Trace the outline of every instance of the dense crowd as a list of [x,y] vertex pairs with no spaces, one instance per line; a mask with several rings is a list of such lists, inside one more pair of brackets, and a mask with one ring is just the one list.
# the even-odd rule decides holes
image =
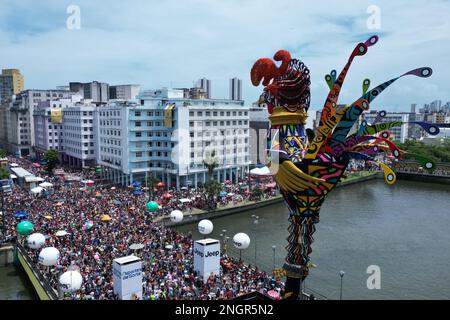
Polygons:
[[424,174],[442,176],[450,176],[450,166],[445,166],[441,165],[439,166],[432,172],[427,171],[421,164],[414,162],[405,162],[401,161],[396,163],[394,167],[396,171],[403,172]]
[[[54,185],[45,196],[36,196],[18,186],[14,186],[13,193],[5,199],[9,235],[14,235],[17,222],[12,215],[20,211],[29,213],[29,219],[34,225],[34,231],[46,235],[46,246],[54,246],[61,252],[57,267],[47,267],[37,263],[39,251],[27,248],[28,254],[56,291],[58,284],[58,276],[72,265],[76,265],[83,277],[83,284],[81,289],[67,299],[115,299],[112,278],[112,261],[116,258],[134,254],[143,259],[143,299],[228,299],[254,291],[265,292],[274,289],[283,294],[283,283],[273,278],[269,274],[224,255],[220,260],[228,266],[222,269],[220,276],[212,276],[204,283],[193,269],[193,239],[191,234],[184,235],[153,221],[154,215],[147,212],[145,204],[150,199],[147,192],[137,195],[133,194],[133,189],[98,185],[86,186],[80,182],[67,182],[56,176],[46,176],[39,169],[23,159],[11,158],[9,159],[27,170],[39,175]],[[201,206],[204,199],[202,190],[165,190],[156,188],[153,192],[153,199],[161,203],[161,208],[156,215],[167,214],[174,209],[180,209],[186,212]],[[240,184],[226,184],[227,195],[213,198],[220,206],[230,201],[243,201],[252,195],[244,190]],[[78,172],[84,180],[92,177],[92,172]],[[143,244],[143,248],[136,250],[129,249],[131,244]],[[91,219],[95,224],[90,230],[83,227]],[[100,218],[105,214],[111,217],[110,221],[102,222]],[[67,235],[58,237],[55,232],[65,230]],[[26,246],[26,238],[19,236],[18,241]],[[181,203],[181,198],[193,199],[189,202]],[[273,195],[273,191],[269,190],[266,195]]]

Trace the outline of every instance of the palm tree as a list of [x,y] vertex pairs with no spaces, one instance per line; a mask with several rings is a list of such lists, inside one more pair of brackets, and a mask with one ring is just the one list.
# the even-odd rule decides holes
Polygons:
[[207,167],[208,172],[209,180],[212,180],[213,178],[213,173],[214,171],[218,166],[219,165],[217,157],[215,156],[217,151],[213,150],[210,156],[206,160],[203,160],[203,164]]

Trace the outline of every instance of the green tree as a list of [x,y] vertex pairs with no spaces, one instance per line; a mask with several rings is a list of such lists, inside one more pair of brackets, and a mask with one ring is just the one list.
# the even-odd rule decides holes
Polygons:
[[252,191],[252,198],[256,200],[260,200],[263,194],[263,192],[259,187],[255,187]]
[[50,173],[52,173],[54,168],[59,164],[59,155],[57,151],[52,149],[46,152],[44,156],[44,160],[46,161],[47,165],[47,171]]
[[7,152],[3,149],[0,149],[0,158],[5,158],[7,156]]
[[209,179],[212,180],[213,178],[213,173],[215,168],[219,165],[215,150],[213,150],[210,156],[206,160],[203,160],[204,165],[207,167]]
[[159,179],[150,175],[145,178],[145,182],[146,186],[149,188],[150,194],[151,199],[153,196],[153,192],[154,188],[160,181]]
[[210,180],[204,184],[204,190],[205,190],[204,194],[208,204],[208,206],[210,209],[214,208],[213,203],[214,205],[214,196],[218,195],[223,189],[223,187],[220,183],[215,180]]
[[4,167],[0,167],[0,180],[7,179],[9,179],[10,175],[9,171],[5,168]]

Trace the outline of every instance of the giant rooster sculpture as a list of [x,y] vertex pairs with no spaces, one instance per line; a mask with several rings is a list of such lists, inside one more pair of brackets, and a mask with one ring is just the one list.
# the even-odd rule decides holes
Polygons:
[[[389,128],[405,124],[399,121],[391,122],[380,122],[385,115],[386,111],[380,111],[373,123],[369,124],[364,120],[354,134],[349,135],[352,128],[363,112],[369,109],[369,104],[383,91],[401,77],[408,75],[426,78],[432,75],[432,69],[428,67],[415,69],[379,85],[369,90],[370,80],[364,79],[362,96],[353,103],[338,108],[338,97],[346,76],[355,57],[365,55],[370,47],[378,42],[378,36],[371,36],[366,42],[357,44],[338,77],[335,70],[324,77],[330,90],[323,107],[319,125],[315,132],[305,127],[310,100],[310,77],[308,68],[300,61],[292,58],[288,51],[280,50],[274,56],[274,60],[282,62],[278,68],[271,59],[265,58],[257,60],[251,70],[251,81],[256,87],[262,82],[264,89],[258,103],[266,105],[270,114],[270,129],[268,133],[268,165],[278,185],[290,212],[289,220],[287,254],[281,274],[287,276],[285,289],[287,298],[298,299],[301,289],[301,283],[309,274],[311,247],[315,225],[319,220],[320,208],[326,196],[339,182],[352,158],[374,162],[383,170],[385,179],[388,184],[395,184],[396,176],[394,171],[378,159],[377,154],[381,152],[389,153],[398,160],[403,152],[389,138]],[[420,126],[430,134],[435,135],[440,131],[436,125],[423,122],[410,122]],[[423,157],[416,155],[416,159],[429,171],[433,171],[436,163]]]

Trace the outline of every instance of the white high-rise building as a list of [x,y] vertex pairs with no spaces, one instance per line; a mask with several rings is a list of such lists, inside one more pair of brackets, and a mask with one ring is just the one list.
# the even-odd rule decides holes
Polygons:
[[[405,123],[400,126],[396,126],[389,129],[393,136],[393,139],[404,143],[408,136],[409,130],[410,132],[409,126],[410,126],[407,122],[409,121],[410,113],[404,112],[387,112],[386,116],[382,118],[381,122],[386,122],[401,121]],[[376,110],[371,111],[371,112],[363,114],[364,119],[367,121],[368,125],[371,125],[377,117],[377,113]]]
[[[136,180],[144,180],[147,174],[158,178],[170,186],[180,187],[189,185],[196,187],[211,178],[222,182],[226,180],[236,181],[247,174],[249,161],[249,108],[244,105],[243,101],[235,101],[219,99],[186,99],[182,90],[164,88],[160,90],[144,92],[139,96],[139,103],[127,102],[115,102],[99,109],[99,146],[98,163],[103,166],[103,173],[107,179],[127,185]],[[218,165],[212,177],[208,177],[208,169],[204,162],[210,162],[213,152]]]
[[63,135],[63,152],[62,161],[72,166],[81,167],[95,166],[96,162],[96,158],[98,149],[98,109],[101,108],[97,106],[89,100],[78,102],[72,106],[62,109]]
[[109,99],[112,100],[135,100],[138,95],[139,95],[141,87],[140,85],[134,85],[130,84],[132,85],[120,85],[110,86],[109,89]]
[[205,78],[199,79],[197,83],[197,87],[201,88],[205,91],[207,100],[208,99],[211,99],[212,95],[211,94],[211,80]]
[[239,79],[235,77],[231,79],[230,79],[229,98],[231,100],[242,100],[242,81]]

